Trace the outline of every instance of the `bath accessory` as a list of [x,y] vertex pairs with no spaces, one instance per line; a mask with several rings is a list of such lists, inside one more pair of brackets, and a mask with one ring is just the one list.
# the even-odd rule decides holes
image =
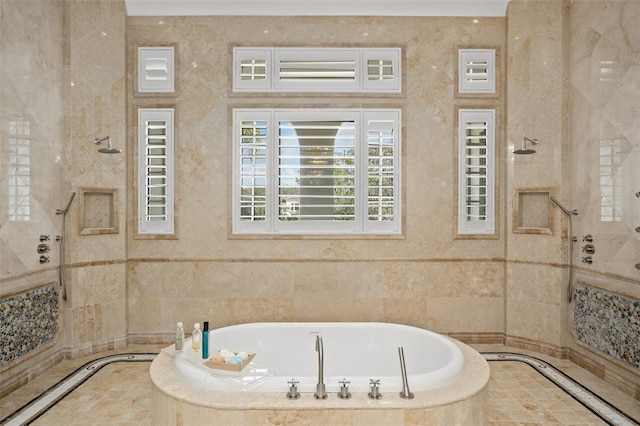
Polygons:
[[[569,248],[569,274],[567,292],[567,299],[569,303],[572,301],[573,293],[573,244],[577,241],[577,237],[573,236],[572,229],[572,215],[578,215],[578,211],[576,209],[572,210],[569,210],[558,201],[554,196],[550,195],[549,198],[564,214],[568,216],[569,220],[569,237],[570,241]],[[591,237],[590,235],[589,235],[584,238]]]
[[37,252],[38,254],[42,254],[48,252],[50,249],[49,245],[45,243],[42,243],[37,246]]
[[[209,357],[209,322],[205,320],[204,324],[204,328],[202,332],[202,358],[204,359],[208,359]],[[240,357],[240,363],[234,362],[236,364],[242,364],[242,360]]]
[[108,154],[114,154],[121,153],[121,149],[113,148],[111,144],[110,136],[105,136],[107,137],[99,138],[95,138],[93,143],[97,145],[102,143],[103,141],[107,140],[107,148],[100,148],[97,152]]
[[517,149],[516,149],[512,152],[515,154],[532,154],[536,152],[535,150],[526,147],[527,142],[529,142],[533,144],[538,144],[538,139],[534,139],[526,137],[523,137],[522,140],[521,148]]
[[341,384],[338,396],[339,399],[349,399],[351,398],[351,394],[347,385],[350,384],[350,381],[347,381],[345,377],[344,379],[338,382],[339,383]]
[[324,377],[323,366],[324,362],[323,345],[323,341],[321,335],[316,335],[316,342],[315,349],[318,353],[318,382],[316,386],[316,391],[314,394],[314,399],[327,399],[327,394],[325,390]]
[[293,400],[301,398],[300,397],[300,393],[298,392],[297,385],[300,382],[295,380],[295,378],[292,378],[291,381],[286,382],[290,384],[290,387],[288,392],[286,395],[288,399],[293,399]]
[[63,209],[56,209],[56,215],[62,215],[62,227],[61,234],[56,237],[56,241],[60,242],[60,253],[58,270],[59,274],[59,284],[62,288],[62,296],[63,300],[67,300],[65,274],[66,270],[65,259],[65,231],[66,215],[76,194],[77,193],[73,192],[72,193],[65,208]]
[[184,337],[184,332],[183,323],[181,322],[177,322],[175,341],[174,347],[176,351],[180,351],[183,349]]
[[200,323],[194,323],[194,328],[191,337],[192,352],[199,352],[201,348],[202,337],[202,333],[200,327]]
[[378,379],[370,379],[370,391],[367,396],[371,399],[377,400],[382,398],[382,394],[379,391],[380,380]]
[[408,382],[405,362],[404,355],[404,347],[398,347],[400,362],[401,370],[401,374],[403,385],[403,389],[399,394],[401,398],[406,399],[414,399],[414,393],[410,392]]

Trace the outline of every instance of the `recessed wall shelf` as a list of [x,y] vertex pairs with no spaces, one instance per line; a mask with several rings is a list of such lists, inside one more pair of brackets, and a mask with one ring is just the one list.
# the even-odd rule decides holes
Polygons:
[[553,235],[553,210],[549,198],[551,194],[551,190],[547,188],[529,188],[525,189],[517,189],[514,200],[513,213],[513,233]]
[[117,207],[117,189],[113,188],[81,188],[81,210],[80,235],[119,234],[116,205]]

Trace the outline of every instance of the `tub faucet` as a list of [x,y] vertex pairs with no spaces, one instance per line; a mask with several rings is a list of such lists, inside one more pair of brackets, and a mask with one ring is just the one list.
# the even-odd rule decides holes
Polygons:
[[316,335],[316,344],[315,348],[318,353],[318,383],[316,387],[316,391],[314,394],[315,399],[327,399],[327,394],[325,390],[325,387],[323,375],[323,343],[321,335]]

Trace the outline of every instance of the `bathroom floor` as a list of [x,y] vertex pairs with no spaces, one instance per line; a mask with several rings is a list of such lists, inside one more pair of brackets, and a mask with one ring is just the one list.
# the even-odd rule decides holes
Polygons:
[[[61,363],[36,379],[0,400],[0,421],[6,418],[5,424],[63,425],[128,424],[142,425],[151,423],[150,386],[148,372],[150,355],[110,357],[118,353],[141,354],[156,352],[160,348],[136,345],[128,347],[124,351],[103,353]],[[490,394],[490,425],[604,425],[609,424],[640,425],[640,403],[636,400],[568,361],[549,358],[534,353],[529,357],[522,351],[495,345],[475,347],[486,355],[491,369]],[[45,400],[47,396],[62,391],[42,392],[57,384],[66,387],[71,392],[61,398],[52,398],[51,407]],[[45,412],[30,423],[33,415],[25,415],[28,410]],[[105,361],[90,368],[85,368],[89,362],[104,357]],[[28,402],[34,402],[31,406],[21,410]]]

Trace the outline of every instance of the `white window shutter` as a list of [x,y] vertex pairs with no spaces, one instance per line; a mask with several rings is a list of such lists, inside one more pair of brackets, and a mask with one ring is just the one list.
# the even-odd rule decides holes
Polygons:
[[174,153],[174,110],[170,108],[138,109],[138,125],[139,129],[138,152],[138,234],[174,234],[174,199],[173,195],[174,165],[173,157]]
[[491,109],[460,109],[458,114],[459,126],[458,185],[458,234],[491,234],[495,233],[494,193],[495,111]]
[[458,67],[458,92],[467,94],[496,93],[495,53],[495,49],[460,49],[458,57],[459,62]]
[[401,48],[316,48],[236,47],[233,51],[234,56],[233,87],[234,92],[284,92],[307,93],[329,92],[336,93],[401,93]]
[[175,90],[175,78],[174,47],[138,47],[138,93],[173,93]]

